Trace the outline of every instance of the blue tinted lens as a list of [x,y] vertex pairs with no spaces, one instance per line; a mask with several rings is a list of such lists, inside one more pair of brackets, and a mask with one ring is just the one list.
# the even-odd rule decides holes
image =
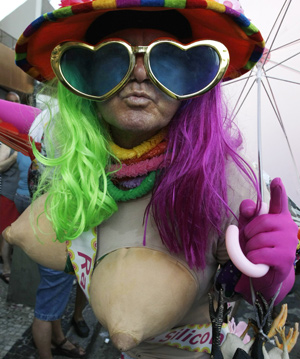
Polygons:
[[127,49],[123,45],[116,43],[110,43],[100,48],[96,51],[92,51],[85,48],[79,47],[71,48],[65,51],[60,60],[61,69],[62,73],[69,84],[79,91],[86,94],[94,96],[102,96],[109,92],[121,82],[129,69],[130,59]]
[[196,46],[185,51],[170,43],[159,43],[151,50],[149,62],[153,73],[157,80],[168,89],[174,93],[181,96],[193,94],[204,88],[212,82],[217,75],[220,65],[220,60],[216,51],[212,48],[208,46]]

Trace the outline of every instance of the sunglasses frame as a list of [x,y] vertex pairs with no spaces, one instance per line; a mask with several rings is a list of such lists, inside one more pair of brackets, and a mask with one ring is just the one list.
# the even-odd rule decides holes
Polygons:
[[[192,42],[188,44],[184,44],[170,39],[157,39],[147,46],[132,46],[127,42],[121,39],[108,39],[94,46],[81,42],[77,42],[73,41],[61,43],[54,48],[51,54],[50,62],[54,73],[60,82],[73,93],[80,96],[91,100],[100,101],[108,100],[111,97],[125,87],[129,80],[136,63],[136,54],[144,54],[144,65],[147,75],[153,84],[162,91],[172,98],[179,100],[189,99],[203,94],[216,86],[223,77],[229,65],[230,59],[228,49],[220,42],[212,40],[201,40]],[[164,86],[154,75],[151,68],[151,62],[149,59],[152,48],[162,43],[166,43],[174,45],[184,51],[187,51],[193,47],[204,46],[208,46],[215,50],[218,55],[220,62],[219,69],[214,79],[207,86],[196,92],[186,95],[178,95]],[[61,58],[65,52],[71,48],[83,48],[88,50],[94,52],[107,45],[114,43],[120,44],[127,49],[129,57],[129,67],[126,74],[118,85],[102,96],[97,96],[84,93],[77,89],[69,83],[63,74],[60,62]]]

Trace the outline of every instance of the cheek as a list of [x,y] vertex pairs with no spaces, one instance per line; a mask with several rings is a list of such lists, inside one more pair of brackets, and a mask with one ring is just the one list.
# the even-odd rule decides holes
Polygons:
[[99,118],[105,119],[106,122],[110,122],[113,119],[118,117],[120,115],[118,114],[120,106],[119,105],[114,103],[113,99],[109,101],[101,102],[97,103],[97,109]]
[[158,106],[158,111],[160,116],[160,121],[164,123],[164,126],[166,126],[172,119],[179,108],[180,106],[180,101],[172,99],[173,98],[168,97],[161,101],[160,106]]
[[160,108],[161,115],[170,121],[173,117],[179,108],[180,106],[180,101],[173,99],[168,97],[161,101],[159,108]]

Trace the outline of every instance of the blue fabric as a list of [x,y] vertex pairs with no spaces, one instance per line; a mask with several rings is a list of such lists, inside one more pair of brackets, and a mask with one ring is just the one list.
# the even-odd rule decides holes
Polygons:
[[31,164],[31,159],[27,156],[23,155],[20,151],[17,155],[17,160],[19,171],[19,180],[18,184],[17,193],[18,193],[24,196],[30,196],[28,188],[28,171]]
[[31,198],[28,196],[20,194],[17,192],[15,195],[14,200],[16,207],[19,213],[22,214],[25,210],[30,204],[31,202]]
[[[1,174],[1,194],[6,197],[12,201],[14,201],[14,197],[16,192],[19,179],[19,171],[18,166],[16,161],[12,166]],[[10,154],[11,157],[15,151],[11,149]]]
[[69,299],[73,283],[75,276],[67,274],[63,272],[50,269],[43,266],[39,265],[41,280],[37,290],[36,298],[35,311],[35,317],[41,320],[46,321],[54,321],[60,319],[62,316]]

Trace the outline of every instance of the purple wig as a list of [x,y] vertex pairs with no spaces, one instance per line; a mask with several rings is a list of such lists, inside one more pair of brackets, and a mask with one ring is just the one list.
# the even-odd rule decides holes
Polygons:
[[238,153],[242,143],[242,138],[238,129],[228,117],[225,108],[222,103],[221,88],[218,86],[202,96],[188,101],[183,104],[170,125],[168,137],[168,151],[171,155],[167,156],[165,169],[161,171],[154,189],[152,198],[146,211],[146,218],[151,210],[162,240],[169,250],[176,253],[183,252],[190,267],[205,268],[205,254],[208,247],[208,234],[212,231],[216,231],[221,236],[221,227],[224,216],[229,216],[231,211],[227,203],[227,181],[225,169],[228,160],[232,160],[247,176],[259,193],[257,179],[247,163],[242,159]]

